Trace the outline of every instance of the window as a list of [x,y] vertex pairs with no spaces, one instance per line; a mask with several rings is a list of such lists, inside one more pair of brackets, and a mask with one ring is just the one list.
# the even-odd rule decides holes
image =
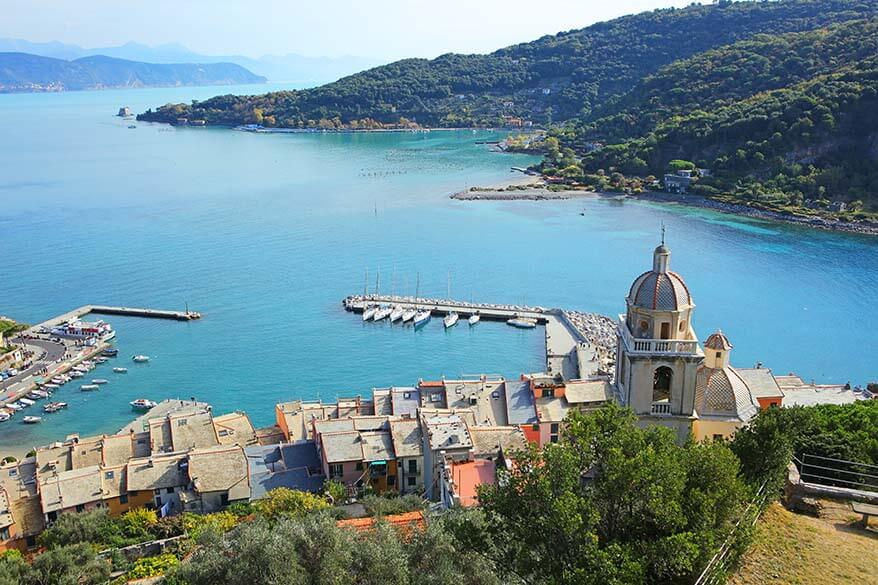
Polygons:
[[557,443],[559,442],[559,438],[558,435],[554,435],[550,436],[550,442],[553,443]]
[[358,471],[362,471],[363,469],[363,463],[361,462],[357,462],[356,465],[356,470]]
[[156,497],[155,500],[155,504],[156,508],[161,508],[163,504],[162,505],[162,501],[161,497]]
[[407,479],[407,485],[411,487],[416,485],[416,478],[411,476],[410,475]]
[[664,323],[661,323],[661,339],[670,339],[670,323],[666,322],[662,322]]
[[172,494],[174,493],[174,489],[173,487],[170,487],[166,488],[166,493],[168,494]]
[[78,513],[82,512],[86,509],[85,508],[84,504],[80,504],[76,506],[75,507],[75,511]]
[[639,329],[641,333],[641,334],[645,334],[648,329],[648,325],[647,321],[643,320],[641,320],[639,325]]
[[553,434],[557,434],[559,430],[559,423],[551,423],[550,428],[550,432]]
[[686,320],[681,320],[679,324],[679,331],[684,333],[686,325]]
[[653,389],[653,402],[669,401],[670,397],[670,394],[673,372],[669,367],[661,366],[655,370],[654,374]]
[[714,441],[718,441],[723,439],[723,435],[721,434],[713,434],[713,439]]
[[722,353],[720,352],[716,352],[715,355],[716,359],[719,360],[722,358]]
[[547,387],[542,389],[542,396],[545,397],[554,398],[555,394],[555,389],[552,387]]
[[329,473],[330,479],[343,476],[343,464],[329,464]]
[[8,540],[10,536],[9,530],[7,527],[3,527],[0,531],[0,540]]
[[393,475],[388,475],[387,478],[387,482],[389,486],[394,486],[396,483],[396,477]]
[[229,498],[228,493],[223,493],[220,498],[222,507],[223,506],[227,506],[229,502]]
[[537,423],[533,423],[535,424],[532,424],[531,428],[533,432],[539,432],[540,428],[539,424]]
[[120,504],[128,504],[128,495],[126,494],[121,494],[120,497]]
[[9,470],[9,477],[16,477],[17,475],[17,469],[14,468]]
[[184,426],[188,425],[188,420],[186,419],[182,419],[178,420],[178,427],[180,426]]
[[106,479],[110,480],[114,478],[114,471],[106,471],[105,474],[105,479]]
[[418,469],[417,460],[413,459],[408,461],[408,472],[411,474],[416,474],[418,473]]
[[160,495],[161,493],[161,489],[155,489],[154,491],[155,495]]
[[220,431],[219,429],[218,436],[221,437],[225,437],[229,435],[230,433],[230,431],[226,429],[221,429]]

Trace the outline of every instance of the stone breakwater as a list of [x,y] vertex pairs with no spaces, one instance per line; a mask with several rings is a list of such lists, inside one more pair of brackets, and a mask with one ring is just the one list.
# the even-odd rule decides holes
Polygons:
[[563,313],[570,324],[574,326],[580,335],[588,341],[590,345],[596,349],[602,368],[608,371],[612,371],[611,365],[616,362],[617,330],[615,322],[609,317],[596,313],[587,313],[564,310]]

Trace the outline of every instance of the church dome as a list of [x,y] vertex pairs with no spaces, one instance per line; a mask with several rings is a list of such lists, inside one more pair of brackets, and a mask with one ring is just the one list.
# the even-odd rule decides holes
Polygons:
[[703,365],[698,368],[696,379],[695,404],[695,410],[699,416],[710,416],[733,417],[745,422],[754,416],[758,410],[749,387],[742,377],[730,366],[720,369],[709,368]]
[[654,253],[653,270],[641,274],[633,283],[628,296],[629,303],[633,306],[654,310],[665,311],[673,311],[691,307],[693,303],[688,288],[680,275],[668,269],[670,253],[668,247],[663,244],[655,249]]
[[728,351],[733,347],[726,335],[721,332],[721,330],[719,330],[708,337],[704,344],[704,348],[721,351]]

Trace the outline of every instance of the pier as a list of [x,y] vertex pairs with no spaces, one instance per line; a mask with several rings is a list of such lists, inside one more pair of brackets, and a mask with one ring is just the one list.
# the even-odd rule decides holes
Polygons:
[[435,315],[444,316],[451,312],[457,312],[461,318],[466,318],[478,312],[483,320],[500,321],[504,322],[517,316],[535,319],[538,324],[545,325],[559,311],[538,307],[464,302],[447,299],[436,299],[383,295],[355,295],[344,298],[343,305],[346,310],[361,314],[369,304],[387,304],[398,305],[406,309],[429,310]]

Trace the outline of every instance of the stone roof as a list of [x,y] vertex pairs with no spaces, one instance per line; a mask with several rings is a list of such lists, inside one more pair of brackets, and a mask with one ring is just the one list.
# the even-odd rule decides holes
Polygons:
[[152,454],[172,452],[174,450],[173,445],[173,441],[169,422],[167,418],[159,418],[148,420],[149,427],[151,450]]
[[420,394],[418,389],[413,387],[404,387],[400,388],[394,387],[391,391],[392,412],[394,416],[399,416],[413,418],[417,416],[417,410],[420,406]]
[[735,370],[748,385],[754,398],[782,398],[784,394],[774,377],[770,369],[764,368],[735,368]]
[[396,458],[392,440],[391,433],[386,431],[369,431],[360,433],[360,443],[362,450],[362,460],[366,462],[394,460]]
[[565,398],[559,397],[541,397],[534,400],[540,422],[555,422],[559,423],[563,421],[571,407]]
[[720,329],[707,338],[704,343],[704,347],[707,349],[726,351],[732,349],[732,345],[725,334],[724,335]]
[[119,466],[105,467],[102,468],[101,481],[104,498],[111,498],[118,497],[122,494],[127,492],[127,488],[126,465],[117,465]]
[[373,391],[373,395],[374,413],[377,415],[393,415],[393,408],[390,388],[375,388]]
[[126,464],[130,458],[145,457],[150,455],[150,433],[144,432],[142,433],[126,433],[104,437],[102,442],[103,458],[103,464],[107,466],[114,466]]
[[397,457],[419,457],[423,455],[423,438],[420,421],[416,419],[402,419],[390,421],[390,430],[392,438],[394,451]]
[[186,469],[187,457],[185,453],[158,454],[148,458],[132,459],[127,465],[127,491],[152,490],[173,487],[181,487],[187,485],[189,481]]
[[248,463],[242,447],[236,445],[230,446],[223,445],[191,450],[189,456],[188,475],[196,491],[202,493],[208,492],[227,491],[247,481],[248,475]]
[[213,418],[213,423],[219,443],[223,445],[230,445],[237,444],[243,447],[257,444],[258,442],[256,433],[248,416],[242,412],[234,412],[219,416]]
[[326,463],[337,463],[355,461],[362,461],[363,457],[363,453],[360,441],[360,434],[358,431],[350,430],[348,431],[325,433],[321,434],[321,445]]
[[355,430],[354,423],[352,418],[345,418],[343,419],[339,419],[319,420],[314,422],[315,431],[318,435]]
[[445,449],[468,449],[472,447],[472,441],[466,425],[458,414],[427,417],[422,419],[425,425],[425,431],[429,439],[429,443],[431,451],[439,451]]
[[5,528],[11,526],[15,521],[12,513],[11,502],[10,498],[4,489],[0,488],[0,528]]
[[565,387],[565,397],[568,403],[573,404],[597,404],[606,402],[611,399],[612,393],[610,383],[606,380],[579,380],[566,382]]
[[526,448],[527,442],[523,432],[518,426],[491,427],[487,426],[469,428],[473,451],[476,456],[498,456],[501,448],[505,451],[514,450],[522,450]]
[[529,381],[526,380],[506,381],[506,404],[508,424],[512,425],[525,424],[532,424],[538,422],[534,401],[533,393],[531,390]]
[[39,448],[36,453],[36,467],[38,473],[43,474],[51,471],[51,467],[54,465],[57,471],[65,471],[71,469],[70,454],[70,445],[58,443],[48,447]]
[[746,422],[756,414],[758,407],[747,384],[741,376],[730,366],[722,369],[713,369],[703,365],[698,368],[696,379],[695,402],[695,409],[699,417],[722,417],[735,418],[741,421]]
[[103,498],[103,490],[100,466],[94,466],[69,470],[43,476],[40,480],[40,495],[43,514],[63,510],[99,501]]
[[192,414],[172,414],[168,416],[168,420],[174,451],[180,451],[195,448],[203,448],[218,445],[219,441],[209,412],[199,412]]
[[103,437],[99,436],[81,439],[71,445],[70,452],[71,468],[78,469],[102,464],[103,460],[103,456],[102,447]]

